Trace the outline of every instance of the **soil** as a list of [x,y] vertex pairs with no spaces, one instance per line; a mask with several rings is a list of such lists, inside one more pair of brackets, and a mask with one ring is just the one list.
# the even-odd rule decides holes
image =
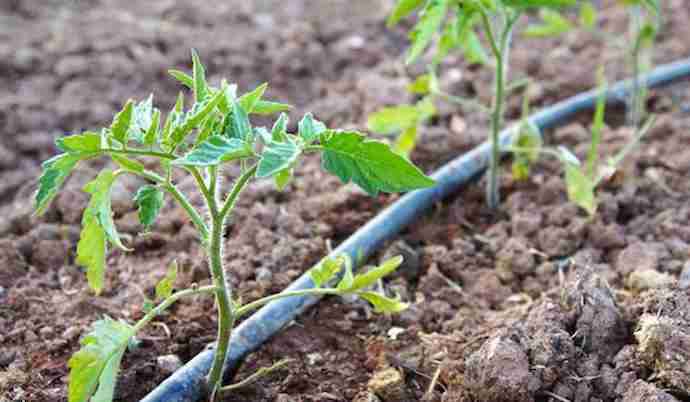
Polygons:
[[[328,298],[302,316],[250,357],[236,375],[238,379],[285,357],[295,360],[287,367],[237,392],[226,401],[690,401],[690,181],[690,119],[687,83],[651,93],[649,108],[660,115],[657,123],[617,177],[599,188],[599,212],[592,220],[567,201],[561,170],[555,161],[541,160],[528,181],[515,183],[506,172],[502,180],[504,201],[497,215],[483,207],[483,182],[469,184],[412,225],[370,262],[400,251],[408,257],[404,273],[386,281],[385,289],[412,303],[408,311],[392,316],[374,315],[366,303]],[[213,81],[225,75],[246,89],[270,80],[269,97],[293,103],[293,121],[307,109],[332,126],[364,127],[366,115],[381,106],[413,101],[404,86],[424,66],[400,67],[406,43],[404,26],[390,31],[384,23],[391,0],[229,2],[210,7],[203,1],[120,2],[112,0],[13,0],[0,3],[0,343],[0,401],[66,401],[67,361],[91,322],[105,315],[130,321],[140,318],[143,301],[173,259],[182,269],[177,287],[207,283],[207,266],[192,227],[181,209],[169,203],[151,233],[142,237],[131,199],[141,181],[124,177],[113,201],[118,226],[134,249],[131,253],[112,252],[108,258],[107,288],[100,297],[92,296],[74,259],[81,212],[88,200],[80,189],[104,162],[91,162],[72,175],[48,215],[33,218],[30,204],[41,162],[57,152],[52,141],[62,134],[105,125],[127,97],[143,98],[153,91],[166,109],[180,88],[165,72],[168,68],[188,69],[189,48],[198,48]],[[244,194],[227,234],[225,261],[230,279],[244,301],[279,291],[398,196],[369,197],[321,172],[317,159],[308,159],[287,191],[278,193],[270,182],[255,182]],[[597,65],[605,64],[611,81],[627,75],[622,50],[589,34],[570,33],[558,39],[519,41],[512,53],[512,77],[533,76],[531,101],[536,109],[593,87]],[[214,339],[216,322],[211,299],[203,297],[179,303],[140,335],[138,346],[126,354],[115,397],[119,401],[137,401]],[[486,116],[439,102],[439,117],[426,127],[412,158],[427,172],[482,141],[487,130]],[[658,64],[690,55],[690,9],[684,0],[664,1],[664,25],[654,56]],[[443,65],[442,83],[451,93],[488,103],[491,95],[490,72],[452,57]],[[581,157],[587,152],[590,115],[584,114],[571,123],[546,133],[548,143],[567,145]],[[610,155],[630,137],[621,107],[609,111],[602,149]],[[626,31],[626,14],[605,0],[601,17],[604,30],[620,36]],[[520,96],[511,97],[507,118],[519,117]],[[199,204],[191,182],[181,179],[180,186]]]

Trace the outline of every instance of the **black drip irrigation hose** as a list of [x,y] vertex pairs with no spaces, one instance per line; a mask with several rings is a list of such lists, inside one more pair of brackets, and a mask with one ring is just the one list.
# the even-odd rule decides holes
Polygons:
[[[407,194],[385,209],[329,254],[331,258],[344,254],[349,255],[354,262],[361,262],[371,255],[434,204],[455,192],[462,186],[478,175],[486,168],[490,152],[490,144],[485,142],[469,152],[454,159],[435,172],[432,176],[438,183],[432,188],[415,191]],[[242,323],[233,332],[226,364],[227,372],[233,372],[248,354],[254,351],[302,312],[319,301],[319,296],[303,296],[280,299],[266,305]],[[214,346],[210,346],[173,374],[141,401],[146,402],[196,402],[206,394],[205,379],[213,360]],[[601,90],[593,89],[558,103],[531,116],[530,120],[541,129],[551,128],[582,111],[592,109],[595,105]],[[641,79],[649,87],[659,87],[690,76],[690,57],[658,67]],[[634,85],[630,79],[610,86],[607,91],[607,102],[624,102]],[[292,291],[313,288],[313,283],[306,272],[285,290]],[[500,136],[501,146],[508,146],[517,127],[513,126],[503,131]]]

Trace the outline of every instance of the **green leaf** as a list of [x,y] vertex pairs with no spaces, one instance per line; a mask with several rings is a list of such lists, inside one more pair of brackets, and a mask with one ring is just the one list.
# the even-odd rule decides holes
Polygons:
[[587,1],[582,3],[579,13],[579,23],[586,29],[591,30],[595,28],[597,21],[597,11],[594,5],[589,1]]
[[396,140],[395,146],[395,150],[400,153],[404,155],[408,155],[413,150],[416,145],[418,131],[417,126],[410,126],[401,133]]
[[143,142],[143,136],[152,124],[153,120],[152,116],[154,111],[153,104],[153,95],[151,94],[147,99],[135,105],[133,111],[128,137],[139,142]]
[[518,133],[513,141],[513,145],[516,149],[513,153],[512,173],[515,180],[526,180],[529,176],[531,165],[538,160],[542,147],[543,143],[540,131],[534,123],[527,119],[523,119]]
[[604,127],[604,122],[606,106],[606,93],[607,85],[605,81],[603,69],[598,72],[600,84],[599,87],[600,93],[597,99],[593,121],[591,128],[591,140],[586,162],[587,175],[591,178],[595,177],[599,156],[599,149],[602,131]]
[[132,122],[133,112],[133,102],[130,98],[125,105],[122,110],[115,115],[112,125],[110,127],[110,131],[114,139],[115,139],[124,145],[128,142],[129,128]]
[[117,177],[115,173],[108,169],[103,169],[96,178],[84,186],[83,191],[91,194],[91,198],[87,207],[84,213],[84,217],[90,215],[96,218],[97,222],[101,227],[112,244],[123,250],[128,250],[122,243],[116,230],[112,215],[111,202],[111,196],[112,186]]
[[253,132],[254,130],[254,137],[259,137],[264,144],[268,144],[272,141],[272,137],[270,132],[266,129],[267,128],[262,126],[260,127],[254,127]]
[[228,138],[246,141],[251,140],[252,136],[252,131],[250,122],[246,111],[240,106],[238,102],[233,102],[230,112],[225,116],[223,126],[223,132]]
[[134,329],[130,325],[107,318],[95,322],[92,329],[80,342],[82,346],[70,359],[68,363],[69,371],[68,402],[87,402],[93,394],[92,402],[108,402],[112,400],[121,360],[130,339],[134,334]]
[[111,157],[121,168],[127,171],[139,173],[143,172],[145,170],[145,166],[141,162],[131,159],[125,157],[117,154],[112,154]]
[[204,65],[201,62],[196,50],[192,49],[191,52],[192,56],[193,68],[193,91],[197,102],[203,101],[207,97],[208,91],[208,85],[206,81]]
[[163,206],[164,198],[164,193],[158,187],[150,185],[145,185],[139,188],[134,198],[135,204],[137,205],[138,211],[139,219],[143,226],[147,229],[154,223],[159,213]]
[[352,266],[351,262],[349,258],[345,257],[344,268],[343,275],[336,287],[340,291],[347,292],[352,288],[354,281],[354,276],[352,270]]
[[373,268],[364,273],[356,275],[349,290],[354,291],[363,289],[373,285],[380,279],[395,271],[401,264],[403,260],[402,256],[395,256],[382,263],[380,266]]
[[379,141],[366,139],[364,135],[357,132],[347,131],[328,131],[321,136],[321,144],[324,150],[322,157],[322,162],[324,169],[336,175],[345,183],[354,182],[371,195],[376,195],[379,191],[388,192],[399,192],[428,187],[436,184],[433,180],[425,175],[415,166],[404,157],[392,151],[389,146]]
[[436,110],[431,96],[426,96],[416,103],[415,106],[419,113],[419,120],[424,121],[432,117],[436,114]]
[[375,312],[380,313],[397,313],[407,309],[409,305],[400,301],[399,299],[395,299],[387,297],[379,293],[366,291],[367,292],[359,292],[358,295],[366,300],[374,306]]
[[160,119],[161,113],[159,109],[155,109],[153,113],[152,120],[150,125],[144,135],[143,141],[144,145],[152,146],[156,141],[159,135]]
[[274,177],[276,187],[279,191],[283,191],[286,187],[292,178],[293,174],[292,173],[292,168],[287,168],[289,169],[284,169],[275,174]]
[[210,137],[181,158],[175,160],[171,163],[175,165],[196,166],[210,166],[217,165],[224,162],[250,156],[253,154],[250,146],[246,143],[236,138],[227,138],[219,135],[215,135]]
[[644,48],[648,48],[652,46],[657,32],[657,27],[650,23],[645,23],[641,28],[638,33],[638,40],[640,47]]
[[448,2],[447,0],[429,0],[419,18],[419,20],[413,29],[410,34],[410,39],[412,43],[406,57],[406,63],[409,64],[416,60],[428,46],[437,30],[440,28],[446,14]]
[[271,141],[264,149],[258,164],[256,177],[266,177],[271,176],[279,172],[292,166],[302,152],[302,147],[293,140],[289,136],[285,142],[279,142]]
[[556,11],[548,9],[541,9],[539,14],[544,23],[529,25],[523,32],[524,35],[530,37],[552,37],[557,36],[572,30],[573,26],[569,21]]
[[268,86],[268,83],[263,83],[256,88],[252,91],[245,94],[240,97],[237,101],[242,108],[249,114],[253,112],[256,105],[261,99],[264,93]]
[[260,115],[269,115],[280,112],[285,112],[290,110],[291,106],[287,104],[277,102],[262,100],[256,102],[253,108],[252,113]]
[[166,275],[163,279],[156,284],[155,289],[156,300],[162,300],[166,299],[171,296],[174,288],[174,283],[177,278],[178,268],[177,261],[173,261],[168,268]]
[[386,23],[388,27],[392,27],[396,25],[401,19],[407,16],[413,12],[423,4],[425,0],[398,0],[393,10],[387,19]]
[[430,82],[431,78],[429,74],[424,74],[419,76],[411,83],[407,87],[407,91],[413,94],[424,95],[429,94],[430,90]]
[[489,64],[489,57],[484,48],[477,34],[474,31],[470,30],[465,33],[465,35],[461,43],[461,48],[464,55],[469,62],[473,64],[478,64],[485,65]]
[[383,108],[373,113],[368,116],[367,127],[369,130],[380,134],[392,134],[417,125],[420,119],[420,112],[416,105],[400,105],[396,106]]
[[568,196],[570,200],[588,212],[590,216],[594,215],[596,213],[597,203],[594,192],[595,186],[592,180],[585,175],[579,168],[579,167],[570,163],[565,163],[565,176]]
[[316,266],[309,271],[310,276],[316,288],[321,287],[326,284],[339,273],[345,261],[343,257],[340,256],[334,259],[330,258],[326,258]]
[[99,152],[101,149],[101,135],[93,132],[83,132],[85,133],[56,138],[56,146],[64,152],[73,153],[84,153]]
[[43,162],[42,167],[43,171],[38,181],[38,189],[35,194],[35,214],[39,215],[43,214],[46,208],[57,193],[59,189],[70,173],[80,160],[86,159],[92,155],[88,154],[79,154],[63,153]]
[[180,144],[191,130],[199,126],[214,110],[218,105],[223,96],[222,91],[217,91],[213,96],[195,104],[177,123],[173,128],[171,138],[174,145]]
[[308,144],[316,140],[320,134],[327,130],[325,124],[313,118],[313,115],[310,113],[306,113],[303,117],[298,124],[298,132],[300,137]]
[[559,159],[560,159],[562,163],[570,164],[576,166],[580,166],[581,164],[579,160],[570,150],[563,146],[557,146],[557,155]]
[[275,122],[271,131],[272,140],[280,142],[281,141],[285,141],[287,137],[286,133],[287,131],[287,127],[289,119],[288,115],[284,113],[280,113],[279,117]]
[[77,245],[77,252],[76,263],[87,268],[87,279],[90,287],[98,294],[102,291],[104,282],[105,263],[105,259],[107,251],[107,241],[105,232],[94,215],[84,213],[82,220],[82,229],[80,235],[80,239]]
[[171,76],[190,89],[194,89],[194,81],[193,77],[179,70],[171,69],[167,71]]

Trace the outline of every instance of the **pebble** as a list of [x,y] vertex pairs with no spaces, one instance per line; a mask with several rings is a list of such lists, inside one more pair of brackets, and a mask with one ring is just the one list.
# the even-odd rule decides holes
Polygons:
[[172,373],[182,367],[182,362],[179,356],[172,354],[164,355],[157,357],[157,365],[161,372],[168,374]]
[[62,337],[66,340],[71,340],[79,336],[80,332],[81,332],[79,328],[75,326],[71,326],[71,327],[66,328],[64,332],[62,333]]
[[54,334],[54,330],[52,327],[46,326],[39,330],[39,334],[40,334],[42,338],[50,338]]
[[24,341],[27,343],[31,343],[36,341],[39,339],[35,332],[34,332],[31,330],[26,330],[24,334]]

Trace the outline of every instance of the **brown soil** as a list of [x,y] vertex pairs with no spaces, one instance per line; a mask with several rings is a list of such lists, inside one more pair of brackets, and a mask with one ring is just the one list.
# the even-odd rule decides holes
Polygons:
[[[649,106],[660,115],[657,125],[631,158],[620,180],[606,183],[599,191],[600,211],[592,220],[567,201],[559,165],[547,159],[539,164],[528,182],[514,183],[507,174],[503,179],[504,202],[498,215],[484,209],[482,183],[469,185],[412,225],[380,255],[404,251],[410,258],[404,274],[386,281],[386,288],[412,303],[407,311],[392,317],[374,315],[365,303],[328,299],[305,314],[248,359],[237,375],[241,379],[257,368],[286,357],[294,359],[290,366],[231,396],[228,401],[641,401],[690,401],[690,304],[690,181],[690,118],[686,84],[653,93]],[[331,125],[362,127],[368,113],[384,105],[410,101],[403,84],[422,67],[400,68],[400,56],[406,44],[403,30],[387,31],[383,22],[391,1],[348,1],[228,2],[202,10],[202,1],[119,2],[112,0],[55,1],[11,0],[0,5],[0,401],[66,401],[67,361],[91,322],[105,314],[130,321],[140,318],[143,300],[174,258],[183,268],[178,287],[207,282],[207,266],[191,226],[180,209],[169,204],[150,235],[142,236],[130,198],[141,182],[125,178],[113,202],[120,231],[131,236],[132,253],[113,252],[108,259],[107,289],[101,297],[91,295],[74,257],[81,213],[87,200],[80,188],[101,165],[95,162],[74,174],[46,217],[32,218],[30,200],[41,161],[56,153],[52,140],[63,133],[104,125],[127,97],[141,98],[153,92],[169,106],[179,88],[165,73],[166,68],[188,69],[189,47],[198,48],[214,80],[227,75],[245,89],[270,80],[269,96],[295,104],[294,117],[309,109]],[[257,182],[248,189],[227,232],[227,272],[244,301],[279,291],[360,226],[397,196],[369,197],[321,172],[316,159],[308,160],[287,192],[277,192],[269,182]],[[169,374],[170,362],[189,360],[214,338],[216,321],[210,298],[183,301],[141,334],[139,347],[126,354],[117,394],[118,401],[137,401]],[[516,41],[511,73],[514,78],[528,73],[539,83],[532,87],[535,107],[552,103],[593,86],[597,65],[606,63],[611,80],[626,75],[621,51],[588,35],[569,34],[559,40]],[[486,117],[439,103],[440,115],[425,131],[413,158],[428,172],[479,142],[486,132]],[[684,0],[664,1],[666,20],[655,55],[659,64],[690,53],[690,9]],[[446,64],[442,84],[457,95],[490,100],[490,73],[455,58]],[[550,143],[567,145],[582,156],[586,151],[588,114],[546,135]],[[630,133],[621,123],[623,110],[610,112],[603,148],[607,153],[620,148]],[[625,33],[626,15],[605,1],[604,30]],[[508,117],[519,116],[519,96],[512,97]],[[181,186],[199,203],[191,182],[182,181]]]

